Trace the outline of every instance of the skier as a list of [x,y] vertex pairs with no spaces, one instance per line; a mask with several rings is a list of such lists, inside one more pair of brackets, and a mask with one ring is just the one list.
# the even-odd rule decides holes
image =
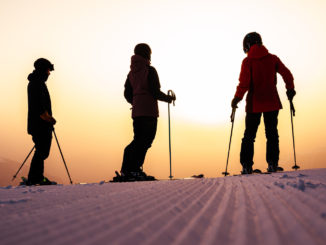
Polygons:
[[125,84],[124,96],[128,103],[132,104],[132,111],[134,138],[132,142],[125,148],[122,162],[121,175],[117,174],[113,181],[132,181],[155,180],[154,176],[148,176],[142,169],[142,167],[147,151],[151,146],[156,134],[157,126],[157,117],[159,116],[158,105],[158,100],[170,103],[177,98],[167,95],[160,90],[160,84],[158,74],[155,68],[150,65],[151,57],[151,48],[146,43],[140,43],[135,46],[134,50],[134,54],[131,58],[130,72],[127,77]]
[[57,122],[52,116],[52,112],[50,96],[47,87],[45,83],[50,75],[50,72],[54,70],[54,66],[47,59],[39,58],[34,63],[35,70],[28,76],[29,83],[28,86],[28,134],[32,135],[32,139],[35,144],[35,152],[31,162],[30,168],[26,185],[46,185],[57,184],[43,176],[44,168],[44,160],[48,157],[50,150],[52,138],[53,125]]
[[267,139],[266,152],[266,160],[268,164],[267,172],[275,172],[283,169],[278,166],[279,156],[279,139],[277,126],[278,120],[278,116],[279,110],[283,108],[276,88],[277,80],[277,72],[281,75],[285,83],[287,91],[286,93],[289,100],[292,100],[296,93],[294,89],[293,77],[290,71],[281,61],[277,56],[269,53],[262,43],[261,37],[256,31],[248,34],[244,37],[243,44],[243,49],[247,56],[242,63],[239,81],[234,98],[231,103],[232,108],[237,108],[237,104],[241,101],[245,93],[248,91],[246,99],[246,108],[245,129],[244,136],[242,140],[240,156],[240,161],[243,167],[242,174],[252,174],[252,170],[254,150],[254,143],[258,127],[260,123],[261,116],[263,113],[265,128],[265,134]]

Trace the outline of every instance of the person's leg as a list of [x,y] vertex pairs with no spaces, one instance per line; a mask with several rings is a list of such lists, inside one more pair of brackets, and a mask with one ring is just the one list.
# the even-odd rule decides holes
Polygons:
[[134,118],[133,121],[133,127],[134,137],[132,141],[124,150],[123,160],[121,170],[122,173],[126,174],[132,171],[133,171],[133,167],[135,164],[135,151],[136,153],[135,147],[135,143],[136,133],[138,132],[137,125],[136,120],[137,122],[137,118]]
[[43,130],[33,134],[32,138],[35,145],[35,150],[34,155],[31,162],[30,170],[28,176],[28,180],[32,183],[37,183],[44,179],[44,175],[43,177],[44,169],[44,161],[49,155],[51,146],[52,138],[52,130]]
[[146,154],[148,150],[151,146],[156,134],[157,126],[157,118],[155,117],[144,117],[138,122],[137,133],[136,132],[135,137],[136,155],[135,153],[136,161],[136,167],[139,171],[142,166],[144,162]]
[[130,172],[130,170],[132,163],[134,149],[133,144],[133,140],[124,150],[123,160],[121,170],[121,172],[125,173]]
[[268,168],[272,171],[276,171],[277,165],[278,167],[279,155],[279,138],[277,126],[278,122],[278,115],[279,111],[272,111],[270,112],[264,112],[265,136],[266,134],[266,136],[267,141],[266,146],[266,160],[270,167]]
[[260,123],[261,113],[247,113],[246,115],[245,124],[246,128],[244,134],[244,136],[242,140],[240,156],[240,161],[243,167],[248,169],[252,169],[254,152],[254,144],[258,127]]
[[157,126],[157,118],[153,117],[137,117],[133,119],[134,138],[132,142],[125,148],[124,153],[123,161],[121,171],[124,175],[128,175],[132,172],[139,172],[144,162],[145,157],[148,149],[150,148],[153,141],[155,137]]

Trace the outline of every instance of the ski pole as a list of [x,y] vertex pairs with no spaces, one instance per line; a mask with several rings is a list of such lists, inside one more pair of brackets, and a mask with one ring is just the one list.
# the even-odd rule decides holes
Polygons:
[[12,182],[17,176],[17,175],[20,171],[23,166],[33,151],[35,147],[35,144],[25,159],[16,173],[13,177]]
[[292,100],[290,100],[290,107],[291,119],[292,133],[293,145],[294,155],[294,159],[295,165],[291,168],[296,170],[300,168],[301,167],[296,164],[296,158],[295,145],[294,130],[293,122],[293,118],[295,115],[295,110]]
[[61,148],[58,141],[55,131],[54,127],[53,130],[53,131],[57,144],[62,158],[67,172],[70,182],[71,185],[73,183],[68,170],[63,154],[61,150]]
[[234,121],[235,116],[236,108],[234,108],[232,109],[231,118],[232,125],[231,127],[231,131],[229,143],[228,152],[227,156],[226,167],[225,172],[223,172],[221,173],[225,175],[223,176],[226,176],[230,174],[227,172],[229,157],[231,143],[232,135],[233,131]]
[[[170,174],[169,178],[171,179],[173,178],[172,173],[172,165],[171,148],[171,135],[170,118],[170,103],[168,103],[168,117],[169,139],[169,154],[170,170]],[[168,95],[173,96],[171,97],[175,98],[175,94],[172,90],[168,90]],[[175,106],[175,100],[173,100],[173,106]]]

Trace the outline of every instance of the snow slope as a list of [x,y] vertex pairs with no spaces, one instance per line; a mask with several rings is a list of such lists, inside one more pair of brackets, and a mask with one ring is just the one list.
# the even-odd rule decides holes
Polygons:
[[33,187],[1,187],[0,192],[0,244],[48,244],[204,244],[306,244],[326,244],[326,169],[279,173],[268,175],[238,176],[210,179],[181,180],[131,183],[100,183],[80,185]]

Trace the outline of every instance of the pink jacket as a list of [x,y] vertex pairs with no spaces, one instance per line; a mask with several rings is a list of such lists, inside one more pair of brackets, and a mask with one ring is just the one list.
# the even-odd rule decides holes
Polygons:
[[138,55],[131,56],[131,62],[130,71],[128,75],[129,80],[132,88],[132,117],[148,116],[153,117],[159,117],[158,104],[157,99],[154,98],[150,90],[148,78],[150,61]]

